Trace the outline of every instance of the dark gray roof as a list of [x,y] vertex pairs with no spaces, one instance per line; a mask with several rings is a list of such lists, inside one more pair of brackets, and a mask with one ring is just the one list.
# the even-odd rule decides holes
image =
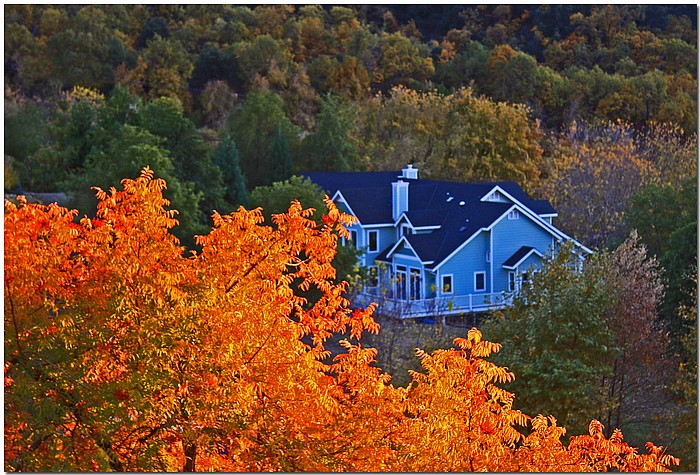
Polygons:
[[502,264],[503,267],[508,268],[513,268],[520,263],[520,261],[526,257],[535,248],[527,246],[523,246]]
[[408,235],[407,240],[423,262],[433,262],[426,267],[435,267],[451,254],[463,243],[481,230],[488,227],[511,208],[512,204],[507,203],[485,202],[478,207],[462,207],[449,211],[446,215],[441,228],[430,233]]
[[[407,240],[423,262],[432,262],[428,267],[438,265],[464,242],[482,229],[486,228],[508,211],[512,204],[508,203],[485,201],[480,200],[497,186],[538,215],[555,214],[555,209],[545,200],[533,200],[513,181],[478,183],[468,183],[404,178],[409,184],[409,209],[405,214],[414,227],[441,226],[430,233],[408,235]],[[392,207],[392,182],[396,182],[401,175],[400,171],[384,172],[353,172],[307,173],[303,174],[321,187],[331,196],[340,191],[362,225],[377,224],[393,224]],[[377,260],[387,260],[390,246],[377,256]]]

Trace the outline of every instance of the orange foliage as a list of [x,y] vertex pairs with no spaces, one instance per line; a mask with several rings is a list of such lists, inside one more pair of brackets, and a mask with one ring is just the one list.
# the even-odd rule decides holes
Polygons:
[[[619,430],[606,440],[597,421],[591,423],[590,435],[572,437],[568,447],[560,442],[564,432],[552,418],[531,418],[512,408],[514,395],[497,387],[515,376],[486,360],[500,345],[483,341],[477,328],[455,341],[456,349],[418,353],[426,373],[416,373],[409,388],[396,388],[374,362],[376,352],[357,343],[364,331],[379,331],[371,309],[352,310],[343,295],[345,284],[336,285],[331,264],[339,236],[348,236],[344,226],[352,220],[327,200],[328,211],[319,227],[295,201],[287,213],[275,216],[275,228],[263,226],[261,210],[240,210],[225,216],[215,214],[213,231],[197,239],[203,251],[187,256],[169,231],[177,222],[161,193],[166,184],[146,168],[137,180],[123,180],[124,190],[96,191],[100,203],[95,217],[74,222],[77,213],[57,206],[5,202],[5,471],[201,470],[206,471],[513,471],[664,470],[678,461],[651,444],[643,456],[623,442]],[[342,343],[346,351],[330,361],[324,343],[339,332],[349,335]],[[313,288],[321,297],[311,298]]]

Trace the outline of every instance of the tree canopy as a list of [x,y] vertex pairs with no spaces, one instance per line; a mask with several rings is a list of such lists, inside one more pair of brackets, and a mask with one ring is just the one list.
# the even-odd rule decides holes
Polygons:
[[[202,251],[188,256],[170,231],[177,221],[162,193],[167,184],[146,167],[138,178],[122,180],[123,190],[96,191],[99,202],[95,216],[75,222],[76,212],[57,206],[5,201],[5,471],[144,471],[148,470],[281,471],[452,471],[577,470],[664,471],[679,461],[650,442],[644,455],[624,442],[619,429],[606,438],[601,423],[593,419],[586,435],[572,436],[566,445],[560,441],[565,432],[552,417],[531,417],[513,408],[515,395],[499,387],[515,376],[487,359],[502,346],[484,340],[476,327],[455,341],[455,348],[418,353],[423,369],[408,388],[394,388],[388,375],[372,364],[377,351],[361,345],[362,333],[379,331],[370,308],[351,310],[342,295],[346,283],[334,283],[331,263],[337,242],[352,219],[326,200],[327,212],[319,225],[298,202],[274,217],[275,227],[264,226],[260,209],[215,216],[212,232],[197,238]],[[325,342],[334,334],[345,333],[344,351],[328,363]],[[323,296],[310,307],[295,291],[292,281],[301,289],[317,288]]]

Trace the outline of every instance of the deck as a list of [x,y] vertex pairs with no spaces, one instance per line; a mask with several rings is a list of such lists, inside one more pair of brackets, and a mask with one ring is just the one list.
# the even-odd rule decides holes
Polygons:
[[501,309],[511,304],[513,295],[505,292],[493,293],[482,293],[459,296],[451,296],[412,300],[397,299],[389,297],[378,288],[376,289],[366,289],[358,294],[353,299],[353,303],[357,305],[366,306],[373,302],[377,304],[376,313],[396,318],[404,319],[479,313]]

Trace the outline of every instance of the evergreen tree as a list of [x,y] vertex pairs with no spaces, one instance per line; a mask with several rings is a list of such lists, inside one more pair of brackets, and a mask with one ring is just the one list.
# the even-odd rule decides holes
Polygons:
[[282,127],[279,126],[268,157],[269,171],[270,169],[269,181],[274,182],[283,181],[291,177],[293,172],[292,165],[292,161],[287,141],[282,131]]
[[350,108],[341,103],[333,96],[329,95],[323,102],[321,112],[318,118],[318,125],[316,131],[309,141],[308,155],[310,159],[311,168],[316,171],[349,171],[358,154],[356,145],[351,136]]
[[272,179],[268,159],[272,154],[272,147],[275,141],[275,134],[282,131],[289,149],[295,150],[296,141],[300,131],[293,125],[284,112],[284,102],[277,94],[261,90],[250,92],[241,110],[232,115],[230,130],[240,153],[241,168],[247,179],[249,188],[253,189],[261,185],[267,185],[281,178]]
[[225,137],[221,145],[217,148],[214,159],[216,164],[222,172],[225,187],[224,198],[226,202],[232,209],[239,205],[248,206],[248,197],[245,177],[242,172],[240,166],[240,156],[234,139],[230,137]]

